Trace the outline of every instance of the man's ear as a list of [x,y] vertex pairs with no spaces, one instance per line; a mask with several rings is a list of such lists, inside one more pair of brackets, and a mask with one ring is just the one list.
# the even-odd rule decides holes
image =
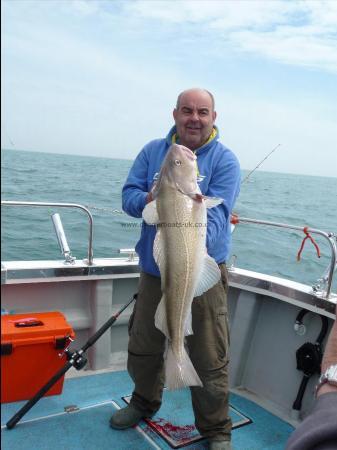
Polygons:
[[216,111],[213,111],[213,121],[215,122],[217,115]]
[[177,113],[177,109],[175,108],[173,111],[173,117],[175,121],[176,119]]

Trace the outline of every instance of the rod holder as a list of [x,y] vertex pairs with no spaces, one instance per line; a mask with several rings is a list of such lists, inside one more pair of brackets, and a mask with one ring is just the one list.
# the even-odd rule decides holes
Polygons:
[[53,207],[74,208],[79,209],[83,211],[87,214],[89,223],[89,229],[88,250],[88,258],[86,262],[89,266],[93,265],[93,218],[91,212],[84,206],[79,204],[69,203],[40,202],[34,202],[12,201],[1,201],[1,205],[8,206],[12,206],[35,207]]
[[66,237],[62,222],[59,213],[55,213],[51,215],[51,217],[57,238],[60,248],[61,251],[65,258],[65,263],[74,263],[74,262],[76,258],[71,255],[71,253]]
[[119,249],[118,252],[120,254],[128,254],[128,261],[132,262],[133,261],[134,261],[136,256],[136,252],[134,248],[122,248],[124,249]]

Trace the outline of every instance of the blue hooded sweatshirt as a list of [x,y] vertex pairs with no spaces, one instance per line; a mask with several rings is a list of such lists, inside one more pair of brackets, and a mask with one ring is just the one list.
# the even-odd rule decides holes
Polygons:
[[[218,129],[214,126],[216,133],[215,137],[196,150],[198,173],[198,184],[202,193],[207,196],[222,198],[224,203],[207,210],[207,237],[206,244],[208,253],[218,264],[226,262],[229,255],[231,238],[230,223],[230,218],[232,210],[240,189],[240,167],[237,158],[231,151],[218,141],[219,137]],[[140,218],[146,203],[146,199],[159,173],[163,161],[176,133],[175,125],[170,131],[166,139],[159,139],[149,142],[141,151],[132,165],[122,192],[122,200],[123,210],[132,217]],[[161,276],[153,257],[153,244],[156,232],[156,226],[146,224],[143,220],[140,239],[135,247],[139,257],[139,263],[142,271],[155,276]]]

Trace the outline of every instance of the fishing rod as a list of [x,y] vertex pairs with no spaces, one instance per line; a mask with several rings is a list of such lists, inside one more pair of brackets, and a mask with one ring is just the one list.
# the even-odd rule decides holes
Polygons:
[[2,123],[1,126],[3,129],[6,136],[7,134],[7,137],[12,147],[15,149],[15,145],[8,133],[5,126]]
[[131,303],[137,299],[137,294],[134,294],[133,298],[97,330],[95,334],[89,338],[89,340],[77,351],[70,351],[68,346],[63,352],[68,361],[31,399],[6,423],[7,429],[12,429],[19,421],[46,393],[72,366],[77,370],[81,370],[86,364],[87,360],[84,354],[88,349],[90,347],[111,327],[121,314]]
[[[264,158],[260,161],[254,169],[250,171],[246,177],[242,180],[241,185],[244,184],[255,171],[255,170],[259,168],[262,164],[271,154],[275,152],[278,147],[282,145],[281,144],[277,144]],[[231,233],[233,233],[236,227],[236,223],[239,223],[235,220],[238,218],[238,215],[233,212],[232,211],[231,220]]]
[[278,147],[282,145],[281,144],[277,144],[277,146],[272,149],[258,164],[253,170],[251,170],[241,183],[242,184],[247,181],[249,177],[254,173],[257,168],[259,168],[262,164],[271,154],[275,152]]

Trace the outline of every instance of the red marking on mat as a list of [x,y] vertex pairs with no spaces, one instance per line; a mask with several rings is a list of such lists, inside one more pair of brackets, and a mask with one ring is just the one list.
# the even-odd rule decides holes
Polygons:
[[159,418],[155,420],[151,420],[151,424],[156,430],[158,432],[169,437],[172,440],[174,440],[180,443],[183,441],[189,441],[194,438],[193,433],[195,430],[195,425],[190,425],[178,426],[171,423],[162,418]]

